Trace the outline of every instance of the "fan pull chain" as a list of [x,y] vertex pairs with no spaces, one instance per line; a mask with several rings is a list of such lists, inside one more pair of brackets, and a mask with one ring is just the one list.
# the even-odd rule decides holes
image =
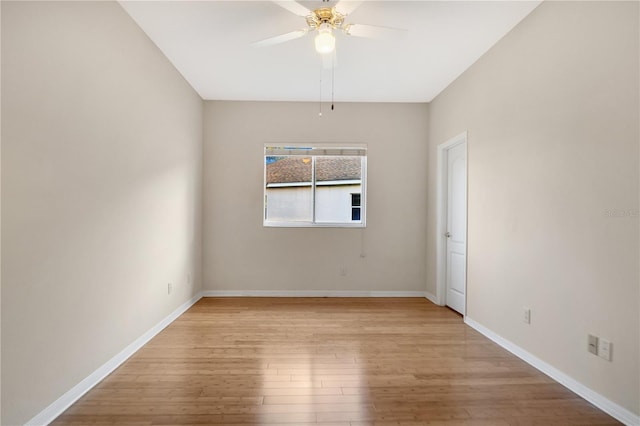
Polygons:
[[320,71],[321,69],[320,76],[320,85],[319,104],[319,117],[322,117],[322,73],[323,69],[322,64],[321,62]]
[[332,82],[331,105],[331,109],[333,112],[334,108],[334,83],[335,77],[334,79],[335,73],[335,59],[336,55],[335,50],[334,50],[332,58]]

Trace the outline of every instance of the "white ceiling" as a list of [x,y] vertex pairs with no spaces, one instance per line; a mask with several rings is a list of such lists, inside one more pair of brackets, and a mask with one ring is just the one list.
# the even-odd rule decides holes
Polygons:
[[[313,34],[282,44],[266,47],[251,46],[253,42],[306,27],[305,19],[295,15],[274,3],[266,1],[120,1],[124,8],[203,98],[219,100],[319,101],[321,91],[320,80],[322,75],[322,96],[325,100],[331,97],[331,69],[323,69],[321,57],[313,48]],[[429,102],[453,81],[538,5],[540,1],[369,1],[364,2],[346,18],[347,22],[407,29],[407,35],[397,40],[376,40],[336,34],[337,65],[334,76],[335,102]],[[337,2],[298,1],[309,9],[331,6]]]

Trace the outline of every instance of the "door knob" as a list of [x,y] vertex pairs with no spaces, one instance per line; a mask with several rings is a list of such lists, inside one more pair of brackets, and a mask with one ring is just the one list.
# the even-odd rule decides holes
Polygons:
[[451,236],[450,232],[446,232],[445,235],[446,238],[450,238]]

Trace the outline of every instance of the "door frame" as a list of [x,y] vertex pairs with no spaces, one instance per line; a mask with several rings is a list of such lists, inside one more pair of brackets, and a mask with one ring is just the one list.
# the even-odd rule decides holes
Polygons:
[[[436,204],[437,208],[436,219],[436,243],[437,247],[436,270],[436,295],[437,303],[442,306],[446,306],[446,236],[445,238],[447,218],[447,193],[448,171],[447,156],[448,150],[460,144],[464,144],[465,148],[465,156],[467,160],[467,166],[465,171],[467,184],[465,197],[467,201],[467,213],[468,214],[468,162],[467,135],[467,130],[437,146],[437,181]],[[468,215],[466,216],[465,228],[465,307],[463,316],[466,316],[467,304],[467,276],[468,254]]]

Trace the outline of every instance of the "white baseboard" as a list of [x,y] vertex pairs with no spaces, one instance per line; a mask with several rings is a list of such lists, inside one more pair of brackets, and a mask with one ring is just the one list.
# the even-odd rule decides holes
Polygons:
[[437,296],[429,292],[425,292],[425,296],[428,300],[437,305],[440,305]]
[[596,392],[547,363],[536,357],[522,348],[495,333],[477,322],[468,317],[465,317],[465,323],[510,352],[558,382],[624,424],[631,426],[635,426],[640,425],[640,416],[615,403]]
[[47,425],[53,421],[70,406],[96,385],[160,332],[199,300],[203,294],[198,294],[186,302],[132,343],[125,348],[119,353],[75,386],[30,420],[25,425],[36,426]]
[[204,297],[417,297],[422,298],[426,297],[425,292],[415,291],[340,291],[334,290],[284,290],[278,291],[246,290],[206,290],[202,293]]

